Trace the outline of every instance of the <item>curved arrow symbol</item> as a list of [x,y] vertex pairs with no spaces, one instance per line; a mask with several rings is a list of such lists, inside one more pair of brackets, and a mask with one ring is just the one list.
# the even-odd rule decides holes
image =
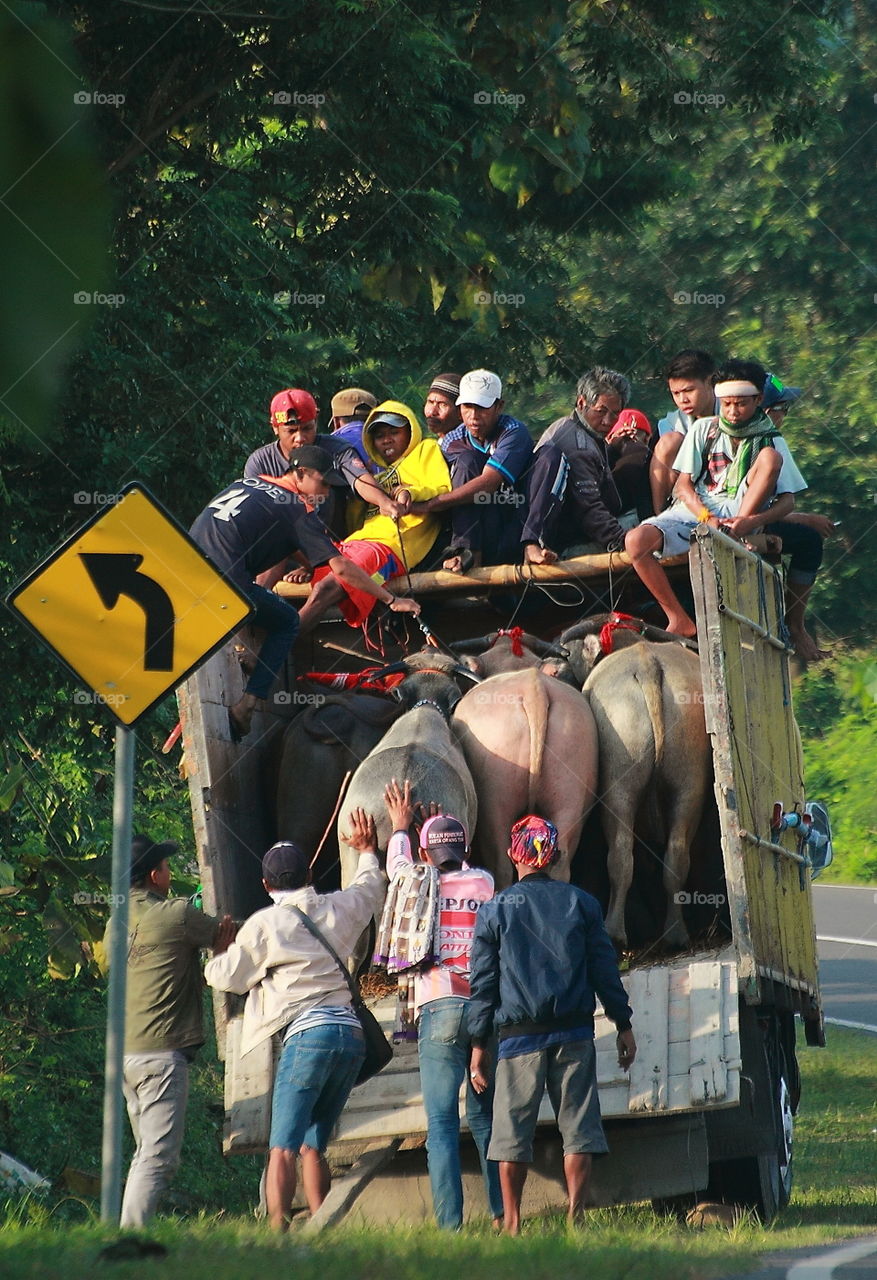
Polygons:
[[174,637],[174,615],[172,601],[162,586],[152,578],[138,572],[144,556],[134,553],[80,553],[80,557],[106,609],[113,610],[123,594],[141,606],[146,616],[144,669],[151,671],[173,671]]

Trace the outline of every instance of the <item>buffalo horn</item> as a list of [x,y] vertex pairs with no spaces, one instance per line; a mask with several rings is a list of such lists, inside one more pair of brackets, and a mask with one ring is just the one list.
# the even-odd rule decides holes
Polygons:
[[481,637],[451,642],[448,647],[456,653],[463,654],[478,654],[490,648],[496,640],[498,633],[494,632]]

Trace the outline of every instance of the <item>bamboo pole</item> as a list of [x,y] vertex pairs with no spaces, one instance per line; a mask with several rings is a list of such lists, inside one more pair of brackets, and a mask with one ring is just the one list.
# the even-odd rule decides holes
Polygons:
[[[443,570],[410,574],[410,594],[417,596],[425,594],[480,593],[491,587],[500,586],[522,586],[529,580],[539,583],[554,584],[604,576],[610,572],[627,574],[631,568],[631,561],[626,552],[609,552],[579,556],[550,565],[496,565],[472,569],[466,574],[453,573]],[[306,599],[310,591],[310,584],[296,584],[280,581],[274,589],[278,594],[291,599]],[[661,561],[664,568],[687,563],[687,553]],[[397,594],[402,575],[392,581]]]

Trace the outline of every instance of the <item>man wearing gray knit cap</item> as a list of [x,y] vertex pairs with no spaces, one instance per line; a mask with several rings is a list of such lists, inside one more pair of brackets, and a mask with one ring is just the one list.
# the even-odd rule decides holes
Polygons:
[[457,373],[446,372],[436,375],[429,388],[424,406],[424,416],[429,429],[440,441],[449,432],[461,424],[462,418],[457,402],[461,376]]

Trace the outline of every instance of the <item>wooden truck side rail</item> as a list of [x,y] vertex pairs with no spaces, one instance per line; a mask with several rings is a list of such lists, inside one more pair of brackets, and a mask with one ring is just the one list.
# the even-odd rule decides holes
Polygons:
[[817,962],[809,863],[791,830],[776,836],[770,827],[776,802],[786,811],[803,812],[805,795],[800,739],[793,712],[788,647],[784,638],[782,585],[778,570],[724,535],[700,525],[691,551],[691,572],[698,618],[706,723],[711,738],[726,884],[743,997],[751,1005],[774,1005],[802,1014],[810,1043],[822,1043]]

